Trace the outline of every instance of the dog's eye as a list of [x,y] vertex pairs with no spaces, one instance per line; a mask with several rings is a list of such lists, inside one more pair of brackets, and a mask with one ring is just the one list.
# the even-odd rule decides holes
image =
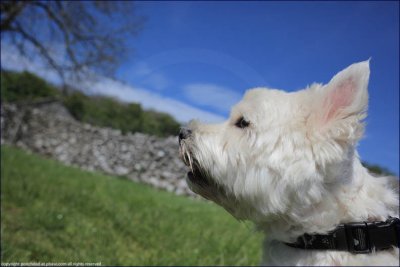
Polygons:
[[240,117],[235,124],[235,126],[239,127],[240,128],[245,128],[249,126],[250,124],[250,122],[245,120],[243,117]]

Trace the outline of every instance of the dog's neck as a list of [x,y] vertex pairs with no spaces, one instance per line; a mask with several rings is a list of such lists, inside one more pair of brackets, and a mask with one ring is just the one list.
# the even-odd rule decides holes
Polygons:
[[263,248],[262,265],[285,265],[289,266],[302,265],[361,265],[398,265],[399,249],[380,251],[378,257],[374,258],[378,253],[364,254],[353,254],[346,251],[322,250],[311,250],[291,247],[284,243],[295,242],[298,237],[306,233],[313,234],[326,234],[336,228],[337,224],[364,221],[384,221],[390,216],[399,217],[398,202],[398,196],[390,187],[386,178],[379,178],[371,176],[356,157],[352,163],[352,175],[336,184],[329,184],[323,199],[312,206],[300,206],[268,218],[266,221],[257,223],[257,227],[266,233]]
[[269,240],[276,240],[284,242],[294,242],[301,235],[308,233],[314,233],[325,234],[335,228],[338,224],[352,222],[385,220],[390,216],[398,217],[398,197],[388,186],[385,178],[376,178],[370,175],[366,169],[361,164],[357,157],[355,157],[353,163],[351,176],[338,183],[327,184],[329,188],[321,201],[310,206],[301,206],[292,208],[290,211],[271,217],[266,221],[257,223],[257,227],[266,233]]

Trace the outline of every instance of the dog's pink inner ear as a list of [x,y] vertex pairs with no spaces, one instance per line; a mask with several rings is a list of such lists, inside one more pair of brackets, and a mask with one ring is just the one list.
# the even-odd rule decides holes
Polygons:
[[356,82],[352,78],[348,78],[334,86],[334,88],[330,88],[330,91],[325,99],[323,104],[327,109],[325,113],[324,120],[325,122],[331,120],[337,116],[337,114],[344,110],[347,107],[351,105],[354,99],[357,92],[358,87]]
[[354,64],[343,70],[334,76],[328,84],[324,87],[322,101],[319,102],[319,113],[317,116],[322,124],[325,124],[351,117],[355,115],[359,118],[363,117],[358,115],[364,115],[368,104],[368,91],[367,91],[369,76],[369,61],[366,61]]

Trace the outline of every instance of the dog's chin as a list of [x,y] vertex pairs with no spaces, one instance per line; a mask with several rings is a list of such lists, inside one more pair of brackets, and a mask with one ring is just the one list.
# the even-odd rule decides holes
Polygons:
[[183,142],[180,147],[180,157],[183,162],[186,166],[190,167],[190,171],[187,174],[186,181],[190,189],[195,193],[207,199],[217,202],[215,198],[219,195],[221,191],[214,180],[206,169],[202,167],[197,159],[192,156],[194,155],[188,151],[190,151]]
[[188,172],[187,174],[187,178],[191,183],[196,185],[199,186],[206,187],[211,185],[210,178],[205,175],[203,171],[196,167],[194,167],[193,170]]
[[194,166],[193,166],[192,170],[188,172],[186,180],[189,187],[193,192],[207,199],[215,201],[214,197],[215,198],[218,192],[217,191],[217,186],[213,180],[212,177],[209,176],[205,170],[203,170],[196,165]]
[[236,205],[230,205],[236,202],[231,200],[233,198],[228,196],[223,188],[216,183],[212,177],[208,175],[206,171],[199,169],[195,167],[192,171],[188,172],[186,180],[189,187],[193,192],[199,195],[208,200],[212,201],[226,209],[230,213],[237,219],[246,219],[238,213],[235,208]]

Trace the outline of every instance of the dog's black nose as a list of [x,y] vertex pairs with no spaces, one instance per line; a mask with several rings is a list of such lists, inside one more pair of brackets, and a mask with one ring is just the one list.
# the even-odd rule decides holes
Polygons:
[[179,141],[184,140],[182,139],[186,139],[191,135],[192,131],[189,128],[183,127],[180,129],[179,136]]

